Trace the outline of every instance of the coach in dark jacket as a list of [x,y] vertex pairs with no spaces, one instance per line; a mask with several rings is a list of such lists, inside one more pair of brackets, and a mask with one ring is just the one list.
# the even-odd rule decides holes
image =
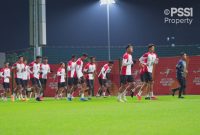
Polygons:
[[187,55],[186,53],[181,53],[181,58],[177,64],[176,67],[176,77],[180,85],[180,87],[172,90],[172,93],[173,97],[175,93],[178,89],[179,91],[179,96],[177,97],[181,98],[185,98],[181,95],[185,92],[186,86],[186,74],[188,73],[186,65]]

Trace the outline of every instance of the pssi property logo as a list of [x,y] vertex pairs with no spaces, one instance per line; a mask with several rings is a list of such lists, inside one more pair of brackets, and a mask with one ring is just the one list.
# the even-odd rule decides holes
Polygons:
[[191,25],[193,22],[193,8],[191,7],[184,7],[186,8],[181,7],[177,8],[176,7],[172,7],[168,9],[165,9],[164,11],[164,15],[165,15],[164,19],[164,23],[173,24],[177,24],[175,25],[182,24],[187,24]]

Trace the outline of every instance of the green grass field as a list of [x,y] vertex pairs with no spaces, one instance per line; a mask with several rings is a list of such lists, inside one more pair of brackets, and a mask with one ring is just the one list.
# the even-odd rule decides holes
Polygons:
[[129,98],[129,102],[125,103],[117,103],[115,97],[105,98],[107,99],[99,98],[95,98],[91,101],[85,102],[80,102],[77,98],[72,102],[67,102],[65,99],[61,100],[47,99],[42,102],[36,102],[32,100],[26,102],[18,101],[13,103],[9,101],[6,102],[0,101],[0,135],[76,135],[146,135],[198,135],[200,132],[200,96],[188,96],[184,99],[178,99],[177,97],[165,96],[160,96],[158,101],[138,101],[134,98],[133,100]]

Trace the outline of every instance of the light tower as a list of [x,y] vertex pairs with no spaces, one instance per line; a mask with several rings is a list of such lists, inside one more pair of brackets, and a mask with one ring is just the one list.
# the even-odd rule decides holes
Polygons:
[[100,5],[106,5],[107,7],[107,38],[108,42],[107,40],[108,44],[108,60],[111,60],[111,56],[110,45],[111,47],[110,38],[110,5],[115,3],[115,0],[100,0]]

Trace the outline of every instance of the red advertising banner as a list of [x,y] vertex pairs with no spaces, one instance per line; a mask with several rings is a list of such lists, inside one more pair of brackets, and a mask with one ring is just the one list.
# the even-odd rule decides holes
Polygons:
[[178,56],[173,58],[160,58],[159,62],[156,66],[155,64],[154,74],[155,78],[154,79],[154,93],[157,95],[163,95],[170,94],[171,91],[170,90],[172,86],[176,81],[176,65],[179,60]]
[[187,93],[190,94],[200,94],[200,56],[191,56],[190,59],[188,67],[188,72],[189,70],[188,74],[187,79]]
[[52,73],[49,74],[48,77],[46,89],[44,92],[44,96],[50,97],[54,97],[55,96],[55,92],[57,88],[57,76],[56,78],[57,69],[59,68],[59,64],[55,65],[50,65],[50,66]]

